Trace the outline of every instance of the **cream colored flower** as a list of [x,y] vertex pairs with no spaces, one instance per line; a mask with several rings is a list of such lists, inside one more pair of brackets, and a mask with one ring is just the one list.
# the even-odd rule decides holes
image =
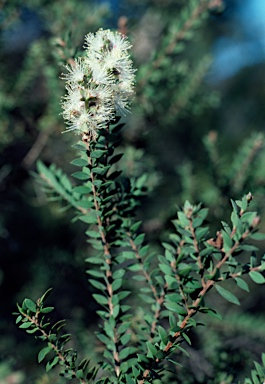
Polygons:
[[79,133],[84,134],[88,134],[95,139],[98,134],[98,130],[106,128],[108,123],[117,115],[124,114],[128,112],[134,89],[134,71],[128,52],[131,46],[127,38],[118,32],[113,32],[101,29],[95,34],[89,33],[85,38],[86,57],[75,59],[74,64],[70,66],[66,66],[68,73],[61,76],[66,82],[67,93],[62,102],[63,116],[66,121],[68,126],[67,130],[75,130]]

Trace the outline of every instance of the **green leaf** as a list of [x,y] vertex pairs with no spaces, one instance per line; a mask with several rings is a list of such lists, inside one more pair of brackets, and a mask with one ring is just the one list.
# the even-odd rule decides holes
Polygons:
[[114,331],[113,326],[114,325],[110,324],[110,320],[109,322],[104,322],[104,329],[107,336],[112,340],[114,340],[115,336],[114,335]]
[[106,152],[106,150],[95,150],[90,154],[91,158],[95,158],[98,159],[103,156]]
[[131,334],[129,333],[128,333],[124,334],[124,335],[120,337],[120,341],[122,345],[128,345],[126,344],[130,341],[131,337]]
[[94,239],[100,238],[100,233],[96,231],[92,230],[88,230],[87,232],[86,230],[86,235],[92,238],[96,238]]
[[120,306],[121,305],[117,304],[113,306],[113,311],[112,315],[115,319],[119,314],[120,310]]
[[49,372],[59,361],[59,357],[57,356],[55,356],[52,360],[48,361],[46,365],[46,372]]
[[146,183],[147,178],[147,174],[142,174],[136,181],[135,185],[137,189],[140,189],[144,187]]
[[80,180],[88,180],[90,177],[87,173],[79,171],[80,172],[76,172],[72,174],[73,177]]
[[43,295],[40,299],[40,303],[41,303],[45,300],[46,300],[50,293],[51,293],[52,289],[53,288],[49,288]]
[[259,241],[265,240],[265,234],[261,233],[256,233],[252,234],[248,237],[251,239]]
[[242,221],[247,223],[250,227],[252,225],[253,221],[257,216],[257,213],[255,212],[247,212],[243,214],[241,218]]
[[60,320],[54,324],[53,325],[51,329],[56,329],[57,332],[64,327],[65,327],[65,320]]
[[150,247],[150,245],[146,245],[142,247],[139,252],[140,256],[143,257],[147,255],[145,254],[147,254]]
[[148,353],[147,357],[151,357],[152,358],[156,355],[157,351],[156,347],[152,344],[150,342],[146,342],[147,347],[148,349]]
[[80,151],[87,151],[87,149],[85,143],[84,143],[81,141],[79,141],[79,142],[73,145],[72,144],[72,148],[76,149]]
[[129,259],[133,259],[134,261],[135,257],[135,253],[131,251],[125,251],[121,253],[121,256],[125,258],[124,259],[128,260]]
[[121,334],[125,332],[130,328],[131,324],[130,320],[129,322],[123,322],[119,327],[117,330],[118,334]]
[[46,313],[44,314],[52,312],[54,309],[54,307],[43,307],[45,308],[41,308],[40,312],[42,313]]
[[90,360],[85,358],[85,359],[82,360],[78,365],[78,369],[80,369],[84,370],[88,367]]
[[256,247],[252,245],[246,244],[242,245],[240,245],[239,248],[240,250],[247,251],[256,251],[260,250]]
[[112,286],[113,292],[119,289],[120,289],[121,285],[122,287],[122,281],[124,281],[120,278],[121,279],[117,279],[113,281]]
[[175,316],[171,313],[169,313],[169,320],[170,328],[172,329],[178,326],[177,325],[178,322]]
[[255,368],[258,374],[261,378],[264,378],[265,372],[265,371],[260,364],[254,361]]
[[244,195],[242,199],[241,209],[244,211],[246,211],[247,207],[248,207],[248,203],[246,195]]
[[139,264],[133,264],[129,266],[128,265],[127,269],[134,272],[138,272],[138,271],[142,270],[142,266]]
[[175,255],[176,250],[175,247],[170,244],[166,242],[163,242],[162,245],[163,247],[174,255]]
[[179,285],[175,277],[168,275],[166,275],[164,276],[169,288],[170,289],[174,289],[174,290],[178,288]]
[[166,300],[172,302],[179,303],[182,299],[181,295],[177,293],[170,293],[166,295]]
[[90,269],[92,270],[87,270],[86,273],[91,275],[91,276],[103,278],[104,277],[104,273],[102,271],[96,270]]
[[30,327],[30,326],[34,324],[30,322],[26,322],[22,323],[19,327],[19,328],[26,329]]
[[186,333],[182,333],[183,338],[184,338],[189,345],[191,345],[191,341],[187,334]]
[[89,279],[90,284],[94,286],[96,288],[102,291],[105,291],[106,290],[106,286],[100,282],[96,280],[93,279]]
[[100,264],[98,265],[102,264],[102,259],[99,257],[88,257],[90,258],[86,258],[85,261],[90,263],[93,264]]
[[137,222],[133,224],[130,228],[130,231],[133,233],[137,231],[140,227],[142,223],[142,221],[137,221]]
[[82,369],[80,369],[76,371],[76,378],[81,379],[85,378],[84,377],[84,373]]
[[76,158],[78,159],[73,159],[75,160],[71,161],[71,165],[72,164],[79,167],[87,166],[88,165],[88,161],[82,158]]
[[165,301],[164,306],[171,311],[181,315],[185,315],[186,313],[186,309],[184,308],[180,305],[178,303],[172,302],[168,301],[170,302],[166,302]]
[[178,266],[178,271],[179,275],[184,277],[188,276],[192,269],[192,266],[189,265],[184,263],[180,263]]
[[172,274],[172,270],[170,266],[168,265],[163,264],[159,264],[159,267],[162,272],[166,275],[170,275]]
[[98,303],[102,305],[107,305],[108,303],[108,298],[105,297],[105,296],[98,294],[94,294],[92,295],[93,297],[97,302]]
[[79,216],[79,219],[84,222],[88,224],[92,224],[96,223],[97,219],[97,216],[95,212],[93,211],[92,211],[86,215]]
[[115,280],[119,278],[122,278],[124,276],[125,272],[125,270],[121,268],[122,269],[116,269],[118,270],[114,271],[112,276],[113,280]]
[[251,373],[252,378],[253,382],[253,384],[260,384],[260,380],[256,371],[252,370]]
[[249,288],[247,283],[242,279],[238,277],[235,278],[236,284],[237,284],[240,289],[241,287],[241,289],[246,291],[249,292]]
[[223,247],[225,252],[228,253],[233,245],[233,242],[231,238],[227,233],[227,232],[223,230],[221,231],[222,233],[224,243]]
[[198,228],[196,229],[195,234],[197,241],[200,241],[205,238],[206,235],[208,234],[209,230],[206,226],[206,228],[199,227],[201,228]]
[[158,326],[158,332],[161,339],[164,344],[166,344],[168,340],[168,335],[166,331],[162,326]]
[[39,352],[38,357],[38,361],[39,363],[44,360],[45,356],[52,350],[52,347],[49,346],[44,348]]
[[182,368],[183,366],[179,363],[168,357],[167,356],[166,360],[174,364],[175,365],[176,365]]
[[94,183],[94,187],[95,185],[98,189],[102,184],[103,183],[102,180],[94,180],[93,185]]
[[135,245],[137,246],[141,245],[144,240],[145,236],[144,232],[143,234],[138,235],[134,240]]
[[95,174],[102,175],[106,173],[108,169],[108,167],[96,167],[92,169],[93,174]]
[[25,299],[25,304],[30,311],[34,313],[35,313],[37,309],[36,305],[33,301],[29,299]]
[[141,297],[143,301],[144,301],[149,304],[153,304],[155,301],[153,297],[148,296],[144,294],[139,294],[139,297]]
[[240,303],[236,296],[232,294],[232,293],[221,286],[219,285],[215,285],[215,287],[217,291],[223,298],[232,303],[238,305],[240,305]]
[[181,226],[185,228],[185,227],[189,227],[190,221],[189,223],[189,219],[186,216],[184,212],[180,211],[177,214],[178,218],[180,222]]
[[19,315],[16,320],[16,324],[17,324],[22,320],[22,316],[20,315]]
[[119,356],[121,360],[125,359],[131,354],[136,352],[137,350],[137,348],[133,347],[125,347],[124,350],[123,348],[119,354]]
[[260,272],[256,271],[252,271],[248,273],[250,274],[249,275],[254,282],[258,284],[263,284],[265,283],[265,279],[263,275]]
[[127,374],[125,375],[126,379],[126,383],[129,384],[136,384],[137,383],[136,379],[133,379],[128,375]]
[[79,207],[86,209],[92,208],[94,205],[94,203],[88,200],[83,200],[79,201],[78,202],[76,205]]
[[74,188],[73,191],[74,192],[82,195],[83,194],[87,194],[91,192],[91,189],[85,186],[78,186]]

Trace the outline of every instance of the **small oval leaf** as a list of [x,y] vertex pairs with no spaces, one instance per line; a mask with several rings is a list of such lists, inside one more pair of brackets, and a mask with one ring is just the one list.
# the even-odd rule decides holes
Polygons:
[[234,295],[229,291],[225,289],[219,285],[215,285],[215,287],[217,291],[223,298],[232,303],[238,305],[240,305],[240,303],[238,299],[237,299],[235,295]]
[[265,279],[263,275],[260,272],[256,271],[252,271],[248,273],[250,274],[249,275],[254,282],[258,284],[263,284],[265,283]]
[[44,360],[45,356],[52,350],[52,347],[48,347],[50,346],[44,348],[39,352],[38,357],[38,361],[39,363]]

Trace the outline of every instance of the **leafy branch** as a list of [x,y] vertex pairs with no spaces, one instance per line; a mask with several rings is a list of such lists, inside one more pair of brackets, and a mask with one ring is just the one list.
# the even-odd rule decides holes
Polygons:
[[[179,320],[176,324],[177,330],[165,334],[163,344],[148,345],[149,354],[154,358],[149,360],[148,366],[144,371],[140,379],[139,384],[149,381],[153,374],[153,370],[171,353],[177,348],[183,338],[190,343],[187,333],[192,327],[196,326],[196,322],[192,319],[197,312],[207,313],[215,311],[202,305],[208,291],[215,286],[218,293],[227,300],[235,304],[239,304],[238,299],[229,291],[217,284],[232,278],[240,288],[246,290],[247,285],[239,276],[248,273],[254,282],[264,284],[265,279],[261,273],[265,268],[265,257],[259,266],[254,266],[253,261],[242,266],[234,259],[243,251],[254,251],[255,247],[251,245],[244,245],[244,240],[262,236],[255,233],[260,219],[255,213],[245,212],[248,204],[252,197],[249,195],[244,197],[242,201],[232,202],[233,210],[231,218],[234,227],[230,228],[227,224],[223,223],[224,229],[218,232],[217,239],[204,240],[207,230],[200,227],[207,214],[207,210],[192,206],[188,203],[185,204],[183,212],[178,212],[178,219],[174,223],[178,233],[182,233],[182,237],[174,237],[176,249],[169,244],[165,244],[167,251],[166,261],[160,266],[162,272],[166,273],[165,279],[169,284],[169,289],[174,288],[174,293],[167,293],[165,305],[171,312],[176,313]],[[177,256],[172,258],[175,251]]]
[[21,307],[17,305],[19,313],[14,313],[17,317],[16,324],[19,324],[19,328],[25,329],[28,334],[37,334],[36,337],[47,343],[47,347],[43,348],[38,355],[38,362],[41,363],[50,352],[54,353],[55,357],[50,358],[46,365],[46,370],[47,372],[52,369],[55,365],[59,364],[61,367],[60,375],[68,379],[74,378],[78,380],[79,383],[86,384],[88,379],[94,379],[99,368],[95,367],[88,370],[89,359],[82,360],[77,366],[77,352],[71,348],[65,348],[65,346],[71,339],[71,334],[63,334],[59,335],[59,333],[65,325],[65,321],[63,320],[59,321],[52,325],[51,324],[49,319],[45,319],[47,314],[53,311],[53,307],[43,306],[51,290],[50,288],[42,297],[38,299],[36,303],[29,299],[24,300]]

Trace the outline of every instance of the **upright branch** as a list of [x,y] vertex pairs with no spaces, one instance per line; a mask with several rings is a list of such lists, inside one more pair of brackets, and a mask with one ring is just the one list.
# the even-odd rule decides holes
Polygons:
[[[110,208],[111,200],[115,206],[115,183],[113,175],[110,171],[111,166],[115,161],[112,157],[115,146],[109,145],[110,124],[116,119],[119,114],[125,114],[128,110],[133,95],[134,79],[134,71],[128,52],[131,47],[126,37],[117,32],[106,31],[101,29],[95,34],[90,33],[85,38],[86,56],[75,59],[74,63],[66,66],[68,73],[61,76],[66,80],[67,94],[62,103],[64,117],[68,125],[67,131],[75,131],[81,136],[86,148],[87,167],[83,169],[84,176],[76,175],[83,180],[90,179],[85,185],[92,198],[91,214],[82,219],[89,224],[96,225],[103,252],[102,270],[106,273],[99,285],[93,278],[89,281],[97,288],[106,286],[106,292],[102,295],[94,294],[95,299],[103,306],[107,305],[108,311],[102,310],[100,314],[104,321],[103,327],[107,338],[110,338],[113,345],[111,362],[118,378],[120,374],[120,362],[119,351],[121,347],[120,340],[123,332],[118,332],[120,322],[119,315],[125,311],[120,309],[119,298],[113,291],[118,289],[114,282],[113,269],[116,263],[112,248],[115,244],[116,235],[110,232],[115,220],[115,214]],[[87,231],[88,236],[93,234],[93,238],[98,239],[92,231]]]
[[[147,283],[150,288],[153,298],[155,302],[152,308],[152,319],[148,330],[149,334],[149,339],[147,340],[151,343],[157,331],[158,324],[161,319],[161,312],[163,308],[163,305],[167,288],[167,283],[162,280],[162,284],[157,284],[149,271],[150,268],[149,263],[144,260],[143,256],[147,251],[148,247],[147,245],[145,250],[141,252],[141,245],[136,245],[134,237],[132,233],[128,231],[127,234],[131,248],[137,261],[141,271]],[[152,273],[154,276],[154,269],[152,269]],[[138,237],[139,240],[139,234]]]

